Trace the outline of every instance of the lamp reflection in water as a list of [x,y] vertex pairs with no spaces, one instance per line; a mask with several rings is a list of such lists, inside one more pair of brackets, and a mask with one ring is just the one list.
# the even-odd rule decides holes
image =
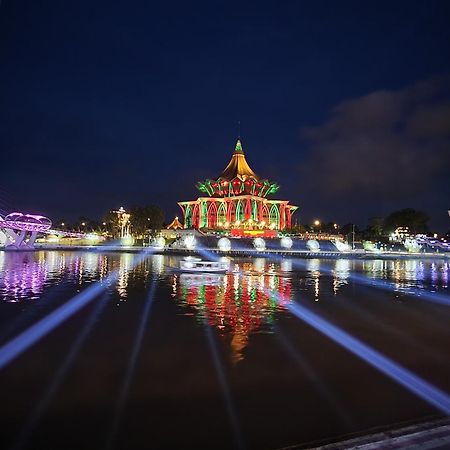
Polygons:
[[424,260],[406,259],[404,260],[380,260],[366,261],[362,263],[362,269],[367,274],[370,279],[379,280],[393,281],[393,287],[397,290],[403,290],[407,288],[422,289],[427,289],[428,285],[434,288],[444,288],[448,287],[448,274],[449,270],[448,263],[444,261],[430,261]]
[[[291,279],[274,272],[275,266],[280,270],[280,266],[270,263],[271,274],[267,275],[266,271],[261,272],[261,265],[264,260],[258,260],[255,265],[251,263],[240,263],[236,265],[239,272],[248,275],[243,278],[238,272],[224,275],[210,274],[183,274],[173,277],[173,288],[182,305],[194,309],[200,326],[206,323],[216,328],[220,334],[231,337],[231,359],[233,363],[237,363],[244,358],[244,352],[251,334],[270,330],[277,310],[284,309],[284,303],[289,302],[291,295]],[[282,303],[276,300],[275,294],[284,299]]]
[[348,284],[348,279],[350,271],[350,259],[337,259],[335,263],[333,281],[333,291],[336,296],[340,288]]
[[315,301],[319,301],[320,288],[320,280],[321,276],[320,265],[320,260],[318,259],[311,259],[307,261],[307,265],[306,267],[312,278],[312,280],[314,284],[314,299]]
[[130,275],[130,270],[133,265],[134,255],[129,253],[124,253],[120,255],[119,266],[119,270],[117,282],[117,290],[121,301],[126,301],[127,297],[128,280]]
[[155,275],[161,275],[164,271],[164,255],[150,255],[149,257],[135,265],[135,255],[130,253],[122,253],[118,262],[119,266],[118,265],[119,274],[116,286],[121,301],[126,301],[128,296],[128,292],[130,280],[137,277],[147,278],[151,272]]
[[117,259],[106,254],[94,252],[86,252],[82,253],[53,251],[55,252],[0,252],[0,297],[2,301],[11,302],[18,302],[41,299],[46,288],[50,288],[61,281],[75,283],[80,286],[88,282],[94,282],[105,279],[111,271],[118,268],[119,274],[116,286],[120,301],[126,301],[128,294],[130,277],[146,277],[150,272],[160,276],[164,271],[164,255],[151,255],[135,267],[136,255],[129,253],[122,253]]

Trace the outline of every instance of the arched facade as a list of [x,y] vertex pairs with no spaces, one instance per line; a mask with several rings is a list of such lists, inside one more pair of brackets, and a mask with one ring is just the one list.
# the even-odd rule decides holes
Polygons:
[[206,195],[192,201],[178,202],[183,212],[185,228],[206,229],[214,230],[221,229],[228,229],[242,227],[260,229],[283,230],[291,228],[292,220],[292,214],[297,210],[296,206],[291,205],[285,200],[274,200],[267,197],[277,192],[279,187],[276,183],[272,183],[265,179],[260,179],[247,164],[241,144],[238,139],[231,161],[217,179],[208,179],[197,184],[197,188]]

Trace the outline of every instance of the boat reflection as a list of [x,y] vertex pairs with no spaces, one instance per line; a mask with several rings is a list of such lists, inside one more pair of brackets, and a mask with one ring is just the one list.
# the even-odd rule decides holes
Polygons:
[[182,305],[194,310],[197,319],[203,326],[205,322],[214,327],[226,338],[230,338],[231,354],[232,363],[236,363],[243,359],[250,335],[254,333],[271,332],[277,311],[284,309],[284,304],[291,301],[291,277],[282,276],[283,271],[280,265],[266,262],[259,258],[251,262],[239,263],[235,265],[235,272],[224,275],[206,274],[189,274],[173,275],[173,291]]

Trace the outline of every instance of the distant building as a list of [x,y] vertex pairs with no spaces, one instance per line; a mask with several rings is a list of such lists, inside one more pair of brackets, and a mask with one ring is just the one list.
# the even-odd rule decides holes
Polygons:
[[393,242],[396,242],[401,243],[405,241],[405,239],[409,238],[412,236],[408,227],[397,227],[393,233],[389,236],[389,240]]
[[182,229],[184,228],[183,224],[181,224],[177,216],[176,216],[172,222],[166,227],[168,231],[169,230],[175,230]]

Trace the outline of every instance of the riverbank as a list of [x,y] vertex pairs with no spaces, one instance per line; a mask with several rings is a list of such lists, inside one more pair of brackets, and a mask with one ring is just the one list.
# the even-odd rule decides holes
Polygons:
[[325,259],[364,259],[368,260],[379,259],[391,260],[400,259],[450,259],[450,253],[431,252],[425,253],[418,253],[391,251],[377,252],[369,252],[360,250],[343,252],[335,251],[311,251],[287,249],[272,249],[258,250],[248,249],[223,251],[216,248],[204,248],[200,251],[195,249],[175,248],[158,248],[135,246],[109,245],[83,246],[39,245],[29,249],[22,249],[6,248],[0,249],[0,251],[11,252],[61,251],[79,251],[133,253],[140,253],[147,250],[153,254],[191,256],[200,256],[204,257],[204,252],[210,252],[218,256],[253,257],[268,257],[272,256],[301,258],[306,259],[318,258]]

